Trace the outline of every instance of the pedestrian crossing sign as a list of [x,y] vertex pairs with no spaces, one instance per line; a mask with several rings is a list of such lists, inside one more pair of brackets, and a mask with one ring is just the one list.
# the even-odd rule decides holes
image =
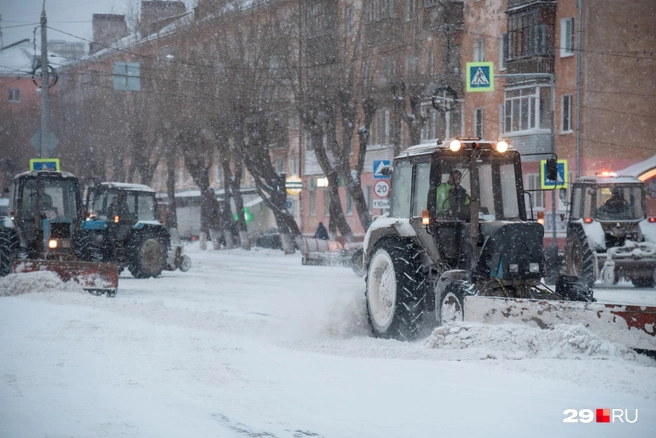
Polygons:
[[466,64],[466,79],[467,83],[466,90],[468,92],[475,92],[494,91],[494,73],[493,62],[470,62]]
[[556,181],[547,179],[547,175],[546,166],[547,160],[541,160],[540,170],[541,184],[541,189],[545,190],[549,189],[566,188],[568,184],[568,164],[566,159],[558,159],[557,162],[557,177]]

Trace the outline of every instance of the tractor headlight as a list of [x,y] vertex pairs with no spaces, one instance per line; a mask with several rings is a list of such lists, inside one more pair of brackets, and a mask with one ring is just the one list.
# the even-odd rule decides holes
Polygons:
[[529,263],[529,272],[532,273],[539,273],[540,271],[540,264],[538,263]]
[[48,247],[51,249],[55,249],[58,247],[58,243],[57,239],[49,239],[48,243]]
[[517,264],[509,264],[509,272],[512,273],[519,273],[519,265]]
[[451,141],[449,146],[451,151],[456,152],[461,149],[461,142],[455,139]]
[[502,153],[506,152],[508,149],[508,143],[504,141],[501,141],[496,144],[496,148],[497,152]]

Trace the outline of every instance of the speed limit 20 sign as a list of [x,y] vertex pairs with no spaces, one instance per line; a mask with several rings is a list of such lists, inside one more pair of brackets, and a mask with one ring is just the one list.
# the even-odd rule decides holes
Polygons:
[[390,189],[390,185],[388,181],[384,180],[381,180],[377,181],[374,187],[374,193],[376,197],[381,198],[387,198],[389,194]]

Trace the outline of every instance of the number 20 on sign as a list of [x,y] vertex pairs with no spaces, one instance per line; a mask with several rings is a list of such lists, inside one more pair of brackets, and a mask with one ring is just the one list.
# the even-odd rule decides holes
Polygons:
[[389,184],[386,180],[381,180],[375,183],[374,190],[375,196],[379,198],[387,198],[389,194],[390,185]]

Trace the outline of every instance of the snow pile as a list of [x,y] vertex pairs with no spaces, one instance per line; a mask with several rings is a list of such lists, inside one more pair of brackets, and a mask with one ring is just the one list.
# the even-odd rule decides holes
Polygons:
[[68,291],[77,291],[84,292],[84,289],[78,284],[74,282],[65,283],[58,277],[56,273],[49,271],[38,271],[28,273],[10,274],[4,277],[0,277],[0,296],[9,296],[35,292]]
[[610,359],[615,358],[630,360],[636,360],[637,354],[626,346],[603,339],[581,325],[557,325],[552,329],[544,329],[516,324],[491,325],[470,323],[457,323],[436,328],[423,345],[429,348],[456,350],[468,350],[472,353],[468,359],[523,359],[542,358],[575,359],[585,357]]

